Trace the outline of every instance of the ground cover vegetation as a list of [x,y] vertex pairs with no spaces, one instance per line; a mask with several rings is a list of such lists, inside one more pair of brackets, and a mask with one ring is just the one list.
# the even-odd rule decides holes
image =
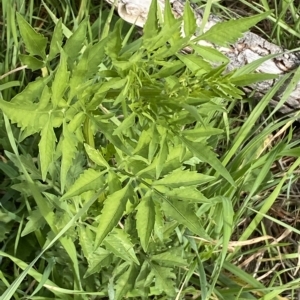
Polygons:
[[[269,102],[286,78],[292,78],[283,97],[300,81],[298,69],[287,75],[257,103],[242,92],[242,86],[262,79],[262,75],[255,77],[256,62],[224,75],[227,58],[215,50],[198,45],[192,38],[197,26],[191,8],[187,3],[182,19],[174,19],[167,1],[164,16],[158,13],[154,1],[143,32],[119,19],[112,9],[100,1],[15,1],[2,1],[0,77],[0,159],[0,299],[254,299],[295,299],[299,292],[298,195],[297,186],[300,150],[297,135],[297,113],[284,117],[275,113],[280,107],[270,108]],[[263,30],[271,40],[288,48],[296,47],[299,23],[297,1],[228,1],[192,1],[226,18],[228,11],[248,16],[240,27],[233,23],[223,23],[197,38],[224,45],[241,36],[242,31],[250,29]],[[193,50],[189,54],[181,51],[188,48]],[[274,77],[265,73],[265,79]]]

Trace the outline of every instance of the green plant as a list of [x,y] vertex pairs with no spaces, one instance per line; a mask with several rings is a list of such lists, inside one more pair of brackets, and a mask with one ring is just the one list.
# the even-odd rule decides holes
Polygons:
[[[288,122],[282,121],[265,127],[249,142],[254,125],[281,82],[264,98],[242,126],[231,131],[226,124],[228,103],[242,98],[243,92],[238,88],[237,83],[247,84],[253,82],[253,76],[244,76],[255,70],[255,65],[224,75],[227,58],[209,48],[197,46],[192,36],[197,26],[191,8],[186,4],[183,19],[175,19],[167,2],[163,24],[154,0],[141,38],[131,41],[132,29],[124,34],[122,20],[116,23],[112,32],[104,30],[99,42],[88,42],[87,33],[92,30],[86,17],[72,34],[59,19],[56,24],[49,46],[46,38],[31,27],[19,13],[16,17],[27,54],[18,56],[32,71],[41,70],[42,76],[31,82],[10,101],[0,100],[0,105],[11,150],[4,151],[9,162],[7,175],[14,181],[12,188],[20,192],[20,205],[27,208],[28,215],[19,220],[20,226],[14,237],[16,241],[15,248],[24,247],[26,238],[30,237],[30,254],[23,259],[17,251],[8,250],[0,252],[6,264],[0,273],[2,300],[28,294],[25,276],[31,275],[38,283],[31,296],[65,299],[88,299],[92,297],[116,299],[133,298],[185,299],[190,295],[198,296],[201,289],[201,299],[209,299],[214,296],[224,299],[253,298],[252,293],[267,296],[274,292],[232,264],[228,258],[235,259],[239,249],[228,255],[230,240],[241,211],[245,211],[252,196],[264,190],[264,184],[279,185],[267,200],[262,213],[270,206],[286,179],[273,179],[269,171],[273,162],[291,150],[289,143],[279,144],[269,153],[265,154],[260,143],[273,131]],[[241,34],[232,20],[225,26],[220,24],[203,35],[203,39],[222,44],[227,43]],[[214,151],[221,142],[227,143],[234,130],[238,131],[229,151],[221,151],[219,159]],[[15,281],[6,289],[13,280],[6,270],[11,262],[23,271],[20,275],[16,269]],[[244,19],[244,31],[266,16],[265,15]],[[243,288],[235,278],[225,278],[225,270],[249,283],[251,287]],[[233,209],[241,200],[238,194],[244,190],[249,193],[239,212]],[[195,52],[185,55],[180,53],[185,47],[192,47]],[[248,229],[241,238],[247,239],[254,229]],[[257,170],[264,171],[254,180]],[[258,214],[253,222],[260,223]],[[33,249],[43,249],[38,255]],[[37,269],[30,268],[39,261]],[[227,28],[233,29],[228,36]],[[299,166],[297,160],[292,168]],[[274,77],[266,74],[265,79]]]

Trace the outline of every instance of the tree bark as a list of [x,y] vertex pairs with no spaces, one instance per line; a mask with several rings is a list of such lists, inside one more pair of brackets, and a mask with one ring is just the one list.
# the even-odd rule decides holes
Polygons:
[[[251,32],[247,32],[236,43],[226,47],[220,47],[208,42],[204,42],[206,46],[210,46],[216,49],[225,55],[230,59],[227,69],[229,71],[237,69],[266,55],[273,54],[282,54],[264,62],[255,70],[260,73],[278,74],[279,78],[288,72],[290,72],[300,65],[300,58],[299,53],[288,53],[282,48],[269,42],[263,38]],[[142,28],[145,24],[151,0],[105,0],[111,5],[115,4],[119,15],[126,21]],[[270,90],[279,79],[274,80],[269,80],[254,84],[243,88],[247,94],[251,93],[254,98],[259,100]],[[279,111],[285,114],[300,109],[300,81],[291,93]],[[185,1],[183,0],[170,0],[172,7],[175,16],[182,17]],[[199,27],[202,21],[203,11],[195,5],[191,4]],[[219,18],[211,15],[208,21],[205,25],[204,31],[206,31],[217,23],[223,21]],[[284,85],[271,101],[271,105],[275,106],[281,98],[282,93],[283,93],[288,82],[287,81]],[[161,9],[164,10],[164,0],[158,0]]]

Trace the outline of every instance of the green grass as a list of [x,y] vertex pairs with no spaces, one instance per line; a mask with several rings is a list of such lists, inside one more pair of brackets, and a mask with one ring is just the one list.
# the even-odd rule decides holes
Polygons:
[[[4,0],[0,9],[4,23],[1,30],[0,94],[0,181],[0,299],[254,299],[295,299],[298,292],[298,186],[300,152],[296,121],[299,114],[284,118],[278,114],[268,113],[270,100],[287,77],[293,77],[283,97],[299,82],[300,70],[285,75],[255,106],[231,81],[232,77],[223,75],[195,54],[180,55],[180,49],[193,43],[180,37],[180,23],[167,14],[168,22],[161,28],[156,28],[156,15],[152,12],[142,38],[135,28],[121,21],[106,4],[98,1],[26,1],[14,0],[12,5]],[[221,2],[209,1],[193,1],[205,6],[207,17],[211,11],[226,17],[228,11],[242,15],[274,9],[273,15],[256,26],[264,31],[269,21],[273,29],[265,33],[270,39],[289,49],[296,47],[298,24],[296,1],[261,1],[257,3],[242,1],[232,10],[230,0]],[[188,37],[194,32],[194,25],[191,21],[184,29]],[[191,13],[187,8],[184,19],[192,20]]]

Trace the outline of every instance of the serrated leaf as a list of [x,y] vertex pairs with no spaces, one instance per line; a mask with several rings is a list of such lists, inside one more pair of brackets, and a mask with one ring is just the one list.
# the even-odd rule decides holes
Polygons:
[[50,107],[40,107],[38,103],[34,103],[36,100],[41,98],[41,95],[48,80],[43,78],[28,84],[22,92],[18,94],[9,102],[0,99],[0,108],[8,117],[12,123],[17,123],[18,126],[22,128],[22,130],[27,129],[31,130],[31,134],[40,131],[44,126],[47,122],[49,118],[49,113]]
[[186,66],[190,71],[194,73],[199,72],[201,73],[197,74],[199,73],[196,74],[199,75],[203,73],[206,73],[212,70],[212,69],[211,65],[202,58],[199,56],[195,54],[189,54],[185,55],[177,53],[176,55]]
[[195,203],[210,203],[212,202],[211,199],[207,199],[201,192],[193,187],[185,187],[183,188],[179,188],[171,189],[170,191],[164,192],[164,195],[171,198],[188,202]]
[[47,173],[49,169],[51,163],[53,163],[53,159],[55,151],[56,139],[56,137],[53,129],[51,120],[51,116],[49,116],[48,120],[41,132],[41,138],[38,146],[39,148],[39,156],[40,160],[42,177],[43,181],[45,181],[47,176]]
[[68,210],[67,204],[63,202],[59,202],[59,197],[53,194],[47,192],[43,192],[43,194],[47,200],[50,205],[49,208],[53,209],[54,208],[59,212],[66,212],[70,214],[71,215]]
[[50,89],[46,84],[43,89],[42,94],[39,98],[38,109],[36,110],[40,110],[39,111],[44,109],[47,108],[48,105],[51,97],[51,93]]
[[137,206],[136,223],[136,228],[140,239],[141,245],[144,251],[147,252],[147,250],[152,231],[153,231],[155,222],[155,209],[153,201],[150,197],[147,196],[143,198],[140,201],[139,205]]
[[231,20],[219,23],[216,24],[198,38],[196,40],[206,40],[216,44],[220,46],[226,46],[231,43],[235,43],[238,39],[242,37],[242,34],[250,29],[254,25],[262,20],[266,19],[266,17],[270,15],[271,11],[269,11],[264,13],[250,17],[242,18],[235,20]]
[[113,135],[117,135],[121,133],[123,133],[130,128],[135,124],[135,121],[136,113],[131,113],[130,115],[126,117],[122,123],[114,130]]
[[78,55],[83,46],[83,44],[86,38],[86,32],[88,20],[86,17],[80,24],[76,30],[66,42],[65,46],[63,48],[68,57],[72,59],[76,58]]
[[195,186],[206,183],[215,179],[215,177],[202,174],[195,171],[176,169],[171,173],[167,175],[162,179],[154,181],[152,184],[154,186],[160,185],[167,186],[173,188],[178,188],[184,186]]
[[129,263],[125,261],[126,262],[121,262],[114,268],[113,275],[114,277],[118,276],[122,274],[127,270],[130,265],[130,263]]
[[33,210],[32,212],[31,210],[29,217],[27,217],[28,221],[25,226],[25,227],[22,232],[21,235],[23,237],[27,235],[32,232],[34,232],[37,230],[41,229],[45,224],[46,223],[44,218],[41,213],[40,210]]
[[112,170],[109,170],[108,176],[107,180],[110,194],[112,194],[117,191],[122,189],[122,184],[119,178],[116,173]]
[[201,127],[188,130],[185,130],[181,132],[182,135],[187,137],[189,138],[193,138],[193,140],[203,137],[209,137],[213,135],[223,134],[221,133],[225,132],[221,129],[210,127],[206,126],[208,127]]
[[[169,154],[164,164],[164,167],[161,174],[162,175],[168,174],[170,172],[181,167],[182,166],[182,162],[191,158],[192,158],[192,156],[191,152],[187,151],[186,152],[183,158],[181,158],[182,148],[183,148],[182,144],[177,146],[173,148],[169,146]],[[136,175],[140,176],[141,174],[145,178],[155,179],[156,173],[157,156],[152,163],[149,166],[142,170],[137,173]]]
[[[117,90],[123,88],[125,84],[126,86],[127,81],[127,78],[126,78],[115,77],[105,82],[102,82],[98,85],[99,87],[93,97],[92,100],[87,103],[86,104],[86,111],[93,110],[102,102],[104,98],[106,93],[110,90]],[[75,70],[75,71],[71,78],[70,85],[73,84],[77,84],[77,86],[83,81],[85,80],[86,73],[87,75],[89,70],[85,69],[88,63],[83,59],[85,58],[81,58],[81,59]],[[77,92],[77,87],[74,87],[75,88],[71,88],[73,97]],[[107,115],[105,117],[109,118],[107,116]],[[80,63],[83,62],[82,64]]]
[[132,263],[127,271],[126,271],[118,278],[116,286],[116,290],[115,295],[113,299],[117,300],[121,300],[126,298],[126,294],[134,287],[136,278],[138,273],[138,270],[135,264]]
[[123,78],[123,79],[119,77],[116,77],[109,80],[110,81],[104,82],[102,83],[100,88],[97,92],[97,94],[104,93],[110,90],[111,89],[120,89],[125,86],[128,80],[127,78]]
[[217,50],[213,48],[205,46],[200,45],[196,45],[192,44],[191,46],[195,51],[197,54],[201,56],[206,60],[217,63],[223,63],[221,64],[227,63],[230,61],[228,57],[227,57],[223,54]]
[[[186,38],[182,38],[179,40],[175,41],[173,45],[170,47],[168,47],[166,43],[163,46],[160,42],[161,47],[157,49],[154,53],[153,57],[154,57],[159,60],[168,58],[175,55],[179,52],[181,52],[183,48],[187,47],[190,37],[184,37]],[[173,30],[168,32],[168,34],[173,35],[177,33],[177,29],[174,25],[174,29]],[[169,43],[169,42],[170,41],[166,42]]]
[[28,84],[23,91],[15,96],[11,101],[11,103],[16,103],[21,104],[22,102],[23,101],[29,98],[29,101],[30,99],[32,103],[36,102],[36,100],[40,99],[41,94],[49,80],[49,78],[38,78],[38,79],[29,83]]
[[151,130],[151,134],[152,138],[149,145],[148,159],[150,162],[152,161],[155,154],[157,150],[159,143],[159,134],[156,127],[156,124],[153,124]]
[[158,238],[163,244],[164,240],[163,228],[164,226],[164,217],[163,213],[161,209],[161,205],[157,203],[154,202],[155,208],[155,221],[154,228],[155,238]]
[[[105,39],[92,46],[88,45],[80,59],[78,64],[75,67],[70,79],[70,98],[73,98],[77,93],[77,89],[81,87],[79,86],[83,83],[97,72],[105,54],[103,49],[106,44],[107,40]],[[117,78],[119,79],[110,80],[106,82],[101,82],[100,87],[94,96],[98,99],[101,94],[107,91],[111,88],[119,88],[123,87],[124,83],[122,83],[122,80],[126,81],[126,77],[125,79]],[[87,110],[93,109],[101,103],[99,102],[97,103],[95,99],[87,104]],[[116,84],[119,84],[119,87],[115,87]],[[96,51],[100,51],[98,55]]]
[[275,74],[263,74],[257,73],[255,74],[249,74],[243,75],[236,77],[230,79],[230,82],[238,86],[247,86],[257,82],[259,82],[267,80],[277,79],[279,75]]
[[62,23],[62,19],[60,18],[56,24],[56,25],[53,32],[51,40],[49,53],[48,58],[49,62],[50,61],[60,52],[60,48],[62,43],[63,37]]
[[78,113],[73,117],[68,126],[70,132],[75,132],[84,122],[86,118],[86,114],[82,111]]
[[[231,97],[235,99],[241,99],[244,97],[242,97],[245,93],[241,90],[237,88],[232,84],[229,82],[221,83],[221,82],[217,84],[217,89],[215,89],[216,93],[217,93],[222,97]],[[221,91],[221,93],[218,92]]]
[[74,183],[65,194],[61,197],[61,201],[64,200],[68,199],[74,196],[77,196],[83,193],[91,190],[96,191],[102,188],[105,184],[104,177],[105,172],[100,172],[90,168],[86,170],[85,170]]
[[29,23],[27,23],[25,19],[21,16],[21,14],[17,12],[16,14],[17,18],[17,22],[19,27],[20,33],[23,40],[24,41],[27,52],[31,55],[37,55],[44,59],[46,58],[45,50],[47,44],[47,40],[43,35],[36,32]]
[[129,183],[124,188],[110,195],[105,199],[104,204],[99,221],[95,242],[95,248],[99,247],[104,239],[112,230],[118,223],[122,216],[126,208],[126,204],[129,197],[128,193],[129,189]]
[[[53,222],[55,225],[55,226],[59,231],[63,229],[70,221],[72,217],[64,211],[56,211],[54,215],[54,219]],[[76,234],[74,227],[68,230],[68,235],[71,236]]]
[[84,273],[84,278],[88,278],[86,277],[93,275],[91,274],[99,273],[102,268],[104,267],[109,263],[103,263],[106,262],[108,260],[111,254],[111,253],[104,249],[105,248],[98,247],[95,251],[91,251],[89,255],[88,262],[89,266],[85,274]]
[[178,266],[178,267],[187,266],[188,263],[187,260],[181,257],[182,255],[182,251],[184,251],[180,248],[173,248],[169,250],[168,251],[157,254],[151,256],[151,260],[157,262],[155,263],[161,264],[165,266],[173,267]]
[[156,178],[158,179],[164,167],[164,163],[166,162],[169,152],[169,150],[167,142],[167,133],[165,129],[163,131],[162,129],[161,136],[160,149],[157,157],[156,170]]
[[119,57],[119,53],[122,47],[121,28],[122,30],[122,20],[120,19],[115,24],[113,32],[110,33],[109,38],[106,43],[105,52],[108,56],[112,58],[112,60],[117,60]]
[[171,48],[165,48],[166,43],[168,42],[170,38],[180,30],[180,23],[176,23],[170,27],[165,25],[157,35],[153,35],[151,38],[145,39],[144,40],[143,44],[145,48],[149,51],[152,51],[160,48],[163,47],[163,49],[157,51],[157,52],[154,57],[165,57],[170,56],[178,52],[174,49],[178,49],[178,44],[181,49],[185,41],[184,39],[181,39],[174,44]]
[[139,272],[139,273],[136,279],[135,284],[135,288],[138,289],[143,289],[147,286],[146,283],[146,279],[148,276],[150,272],[150,268],[149,263],[147,260],[144,260]]
[[65,91],[69,84],[69,73],[67,67],[67,58],[63,50],[62,49],[60,57],[60,61],[52,84],[52,95],[51,99],[53,104],[53,107],[56,108],[64,94]]
[[200,159],[205,162],[212,166],[215,170],[231,184],[235,187],[236,185],[232,177],[225,167],[222,164],[216,157],[214,153],[212,152],[208,146],[203,143],[199,142],[195,143],[189,141],[182,137],[182,141],[193,154]]
[[181,224],[182,224],[195,234],[207,240],[212,240],[209,236],[205,231],[199,220],[199,219],[193,210],[192,206],[188,203],[172,199],[168,199],[168,201],[164,200],[162,204],[162,208],[165,214],[169,216]]
[[67,178],[67,175],[70,169],[73,164],[73,161],[76,155],[77,149],[78,141],[76,137],[73,132],[69,130],[68,126],[65,122],[63,125],[63,130],[61,146],[62,155],[61,164],[60,176],[61,188],[61,192],[63,193],[65,186]]
[[100,151],[97,150],[85,143],[84,145],[85,149],[86,152],[90,160],[97,164],[99,166],[106,167],[104,168],[108,168],[110,167],[106,160],[103,156]]
[[95,120],[97,124],[107,139],[109,141],[116,147],[118,148],[126,154],[130,156],[132,155],[131,152],[132,149],[127,146],[125,146],[121,139],[117,136],[112,134],[112,126],[110,126],[107,124]]
[[[165,1],[164,16],[164,26],[168,26],[171,27],[177,23],[181,24],[181,20],[180,19],[176,19],[172,11],[171,5],[170,4],[170,0],[166,0],[168,1]],[[170,39],[170,44],[173,45],[182,38],[181,37],[180,28],[178,31],[173,33],[172,37]],[[175,63],[175,61],[172,62]],[[172,74],[174,74],[173,72]]]
[[145,40],[150,39],[158,34],[158,22],[157,13],[158,5],[157,0],[152,0],[149,8],[149,12],[148,13],[146,22],[143,28],[144,34],[143,32],[143,37]]
[[184,8],[183,18],[184,24],[183,22],[183,27],[185,35],[186,36],[191,36],[191,35],[195,34],[197,27],[195,15],[192,9],[191,8],[189,1],[186,1]]
[[[195,105],[191,105],[184,103],[181,104],[181,105],[186,111],[190,113],[191,116],[195,118],[196,121],[200,122],[200,124],[204,124],[203,118],[201,116],[196,106]],[[190,96],[188,99],[189,101],[193,99]],[[185,121],[187,117],[185,117],[184,120]],[[206,100],[202,99],[204,103],[204,101]],[[199,96],[200,98],[200,95]]]
[[134,246],[130,240],[129,235],[121,229],[116,228],[104,239],[103,244],[107,250],[113,253],[117,256],[130,263],[134,262],[135,264],[139,265],[139,262],[135,254],[134,250]]
[[89,74],[93,74],[98,71],[99,67],[99,66],[103,60],[105,55],[105,53],[104,49],[108,39],[106,38],[102,40],[101,40],[89,48],[88,63],[88,72]]
[[27,65],[27,68],[33,70],[31,71],[35,71],[40,69],[44,67],[44,62],[32,56],[28,55],[19,54],[19,57],[23,65]]
[[[38,170],[36,164],[35,166],[34,160],[32,156],[28,154],[24,155],[18,155],[18,156],[9,152],[5,150],[4,152],[7,158],[8,156],[9,160],[10,161],[21,170],[22,169],[22,165],[26,168],[27,172],[29,172],[32,179],[41,179],[41,175],[39,170]],[[12,178],[10,179],[15,179],[18,175],[19,173]],[[24,184],[27,181],[23,181]]]
[[176,278],[176,276],[171,268],[163,267],[153,263],[151,265],[151,274],[150,272],[149,276],[155,275],[155,286],[159,291],[161,293],[165,293],[169,296],[173,297],[175,296],[175,292],[174,281]]
[[77,228],[78,233],[79,241],[83,254],[87,260],[92,254],[94,249],[93,244],[93,236],[92,236],[89,228],[85,226],[81,225]]
[[78,63],[74,68],[71,74],[69,85],[70,89],[68,100],[68,102],[71,102],[74,96],[77,95],[81,84],[85,84],[86,82],[86,75],[88,74],[87,57],[87,52],[85,51],[81,57]]
[[[150,133],[150,130],[143,130],[140,135],[139,138],[138,142],[135,149],[134,148],[133,154],[139,154],[146,158],[147,157],[149,144],[152,139],[152,137]],[[145,156],[143,155],[145,152]]]
[[176,72],[182,68],[183,68],[184,64],[181,61],[177,60],[178,61],[173,61],[168,64],[164,65],[159,71],[151,75],[154,78],[166,78],[166,77],[174,75]]

